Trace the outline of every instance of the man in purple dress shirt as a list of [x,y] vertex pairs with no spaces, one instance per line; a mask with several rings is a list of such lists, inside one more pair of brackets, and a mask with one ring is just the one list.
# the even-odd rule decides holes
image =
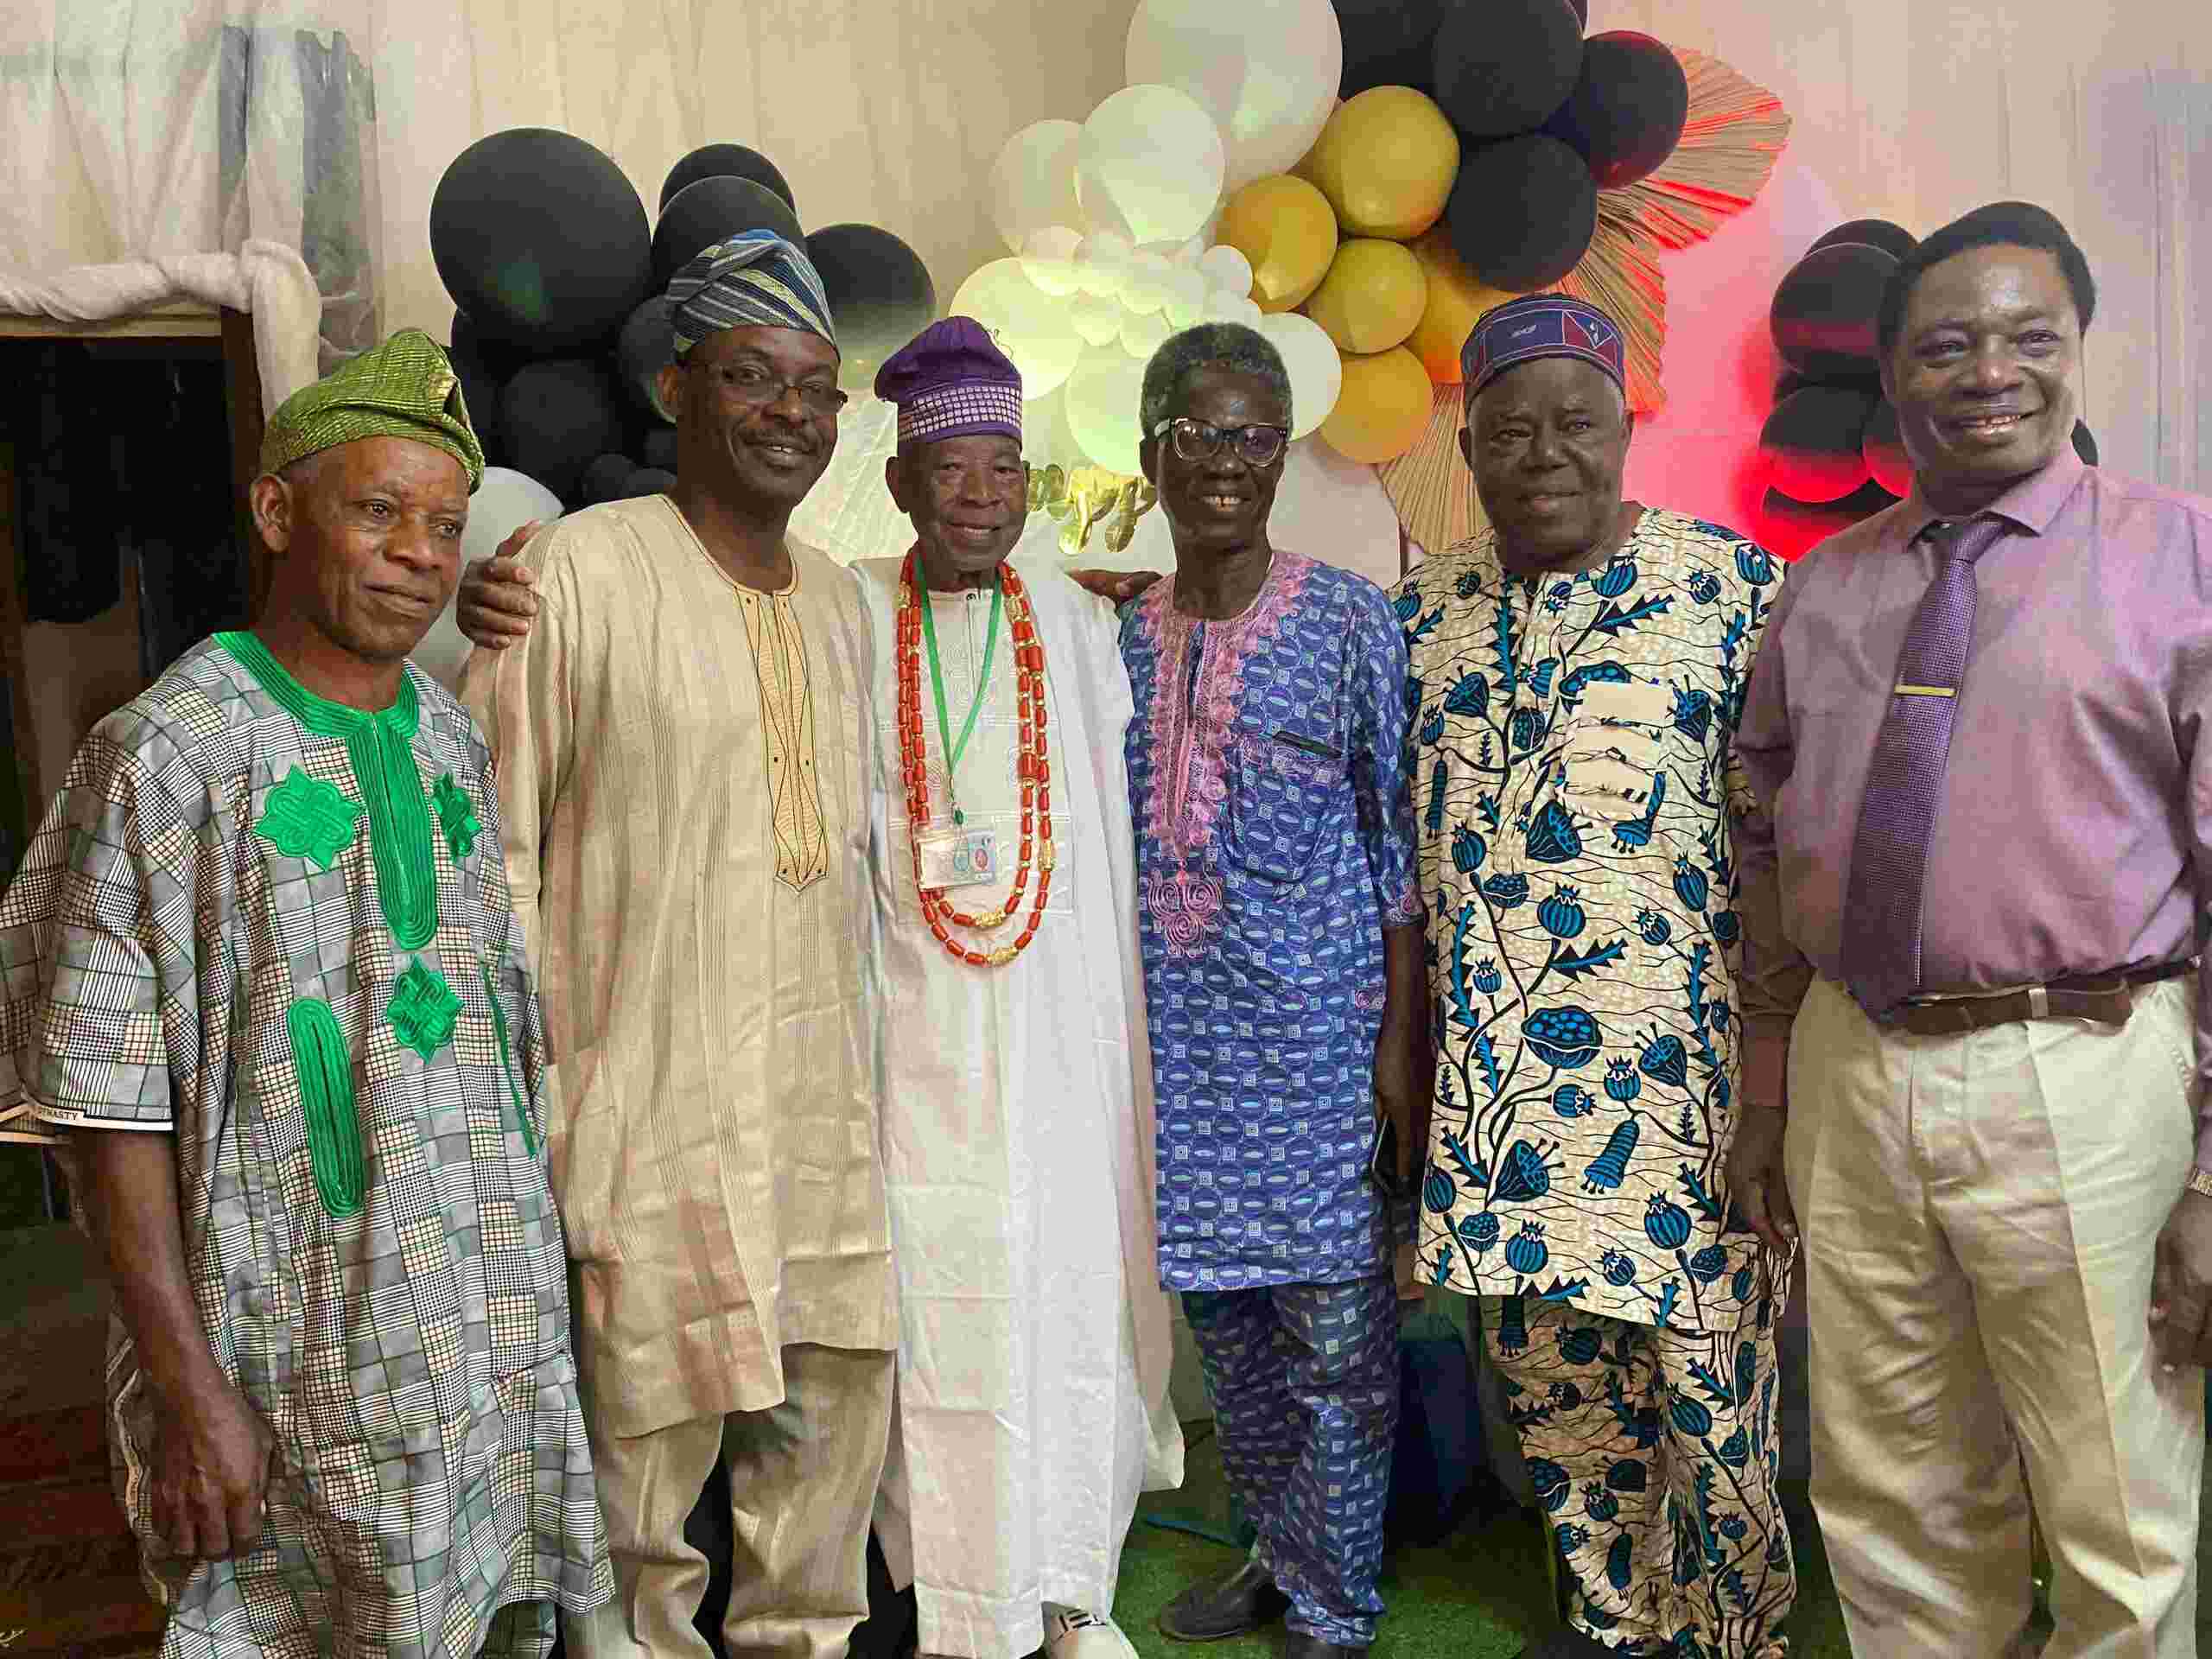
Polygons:
[[2212,1134],[2204,1129],[2212,1007],[2194,964],[2212,865],[2212,504],[2087,467],[2069,447],[2094,287],[2084,256],[2049,213],[2011,202],[1982,208],[1936,234],[1902,263],[1882,309],[1883,378],[1916,473],[1910,499],[1831,539],[1783,588],[1754,671],[1737,746],[1767,813],[1738,830],[1745,883],[1779,905],[1785,944],[1753,937],[1749,966],[1770,1012],[1747,1017],[1744,1110],[1729,1180],[1735,1198],[1777,1245],[1803,1226],[1813,1352],[1814,1497],[1859,1659],[2004,1653],[2027,1621],[2029,1496],[2051,1550],[2057,1628],[2045,1655],[2191,1656],[2212,1241]]

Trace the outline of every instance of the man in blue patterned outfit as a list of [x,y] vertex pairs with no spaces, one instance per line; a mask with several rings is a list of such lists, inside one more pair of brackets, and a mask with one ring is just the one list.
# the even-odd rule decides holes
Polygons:
[[1465,451],[1491,529],[1423,563],[1396,591],[1414,675],[1421,889],[1429,906],[1437,1065],[1418,1250],[1423,1278],[1482,1299],[1491,1345],[1572,1590],[1571,1624],[1529,1651],[1542,1659],[1658,1650],[1729,1658],[1777,1654],[1794,1589],[1789,1541],[1777,1500],[1775,1321],[1788,1273],[1732,1212],[1721,1173],[1733,1134],[1741,995],[1764,1007],[1736,969],[1744,932],[1774,921],[1739,912],[1732,826],[1753,805],[1732,747],[1749,670],[1780,578],[1776,560],[1731,531],[1621,499],[1630,435],[1619,327],[1595,308],[1552,294],[1512,301],[1480,319],[1466,346]]
[[1413,875],[1413,814],[1404,772],[1406,649],[1384,594],[1358,576],[1272,545],[1268,524],[1293,413],[1281,357],[1253,330],[1214,325],[1172,339],[1148,365],[1142,391],[1143,461],[1173,530],[1177,569],[1128,608],[1122,640],[1137,711],[1127,735],[1131,804],[1137,832],[1142,951],[1158,1100],[1158,1214],[1162,1281],[1182,1294],[1212,1397],[1228,1479],[1259,1535],[1251,1560],[1229,1578],[1186,1591],[1160,1620],[1171,1638],[1205,1641],[1252,1628],[1288,1607],[1290,1659],[1358,1654],[1372,1641],[1397,1389],[1390,1205],[1370,1173],[1379,1109],[1410,1159],[1424,1088],[1420,910]]

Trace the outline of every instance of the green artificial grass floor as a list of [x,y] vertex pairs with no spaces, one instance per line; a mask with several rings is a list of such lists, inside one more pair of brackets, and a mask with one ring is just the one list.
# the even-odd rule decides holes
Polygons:
[[[1545,1532],[1535,1511],[1509,1510],[1491,1521],[1472,1522],[1438,1548],[1396,1549],[1386,1560],[1381,1590],[1388,1606],[1373,1653],[1380,1659],[1508,1659],[1554,1627]],[[1280,1627],[1199,1648],[1168,1642],[1154,1622],[1163,1606],[1191,1583],[1230,1572],[1243,1557],[1233,1547],[1139,1519],[1124,1551],[1114,1618],[1144,1659],[1274,1659],[1282,1643]],[[1786,1627],[1794,1659],[1849,1659],[1838,1602],[1802,1483],[1784,1483],[1784,1497],[1799,1571],[1798,1600]],[[1193,1427],[1182,1490],[1147,1495],[1139,1514],[1229,1535],[1229,1503],[1217,1447],[1207,1428]]]

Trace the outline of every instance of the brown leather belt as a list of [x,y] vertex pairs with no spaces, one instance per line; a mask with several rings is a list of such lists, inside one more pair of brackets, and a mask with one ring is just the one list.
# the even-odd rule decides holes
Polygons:
[[2177,977],[2197,969],[2196,957],[2100,979],[2072,979],[1998,995],[1966,997],[1908,1003],[1885,1022],[1894,1028],[1924,1036],[1955,1035],[2006,1024],[2044,1018],[2079,1019],[2114,1027],[2125,1027],[2133,1013],[2136,988]]

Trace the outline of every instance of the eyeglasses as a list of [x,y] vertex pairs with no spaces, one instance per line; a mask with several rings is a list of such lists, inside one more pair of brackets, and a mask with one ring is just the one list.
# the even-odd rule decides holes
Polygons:
[[1272,424],[1250,424],[1226,428],[1185,416],[1162,421],[1154,428],[1151,435],[1156,440],[1171,433],[1173,450],[1183,460],[1194,462],[1211,459],[1219,452],[1224,441],[1234,439],[1239,456],[1250,467],[1265,468],[1281,457],[1290,436],[1287,427]]
[[[753,363],[741,363],[734,365],[712,365],[721,386],[739,401],[751,407],[771,407],[781,402],[787,393],[796,391],[806,413],[818,418],[834,418],[848,404],[848,394],[833,385],[789,381]],[[694,359],[683,361],[683,367],[700,366]]]

